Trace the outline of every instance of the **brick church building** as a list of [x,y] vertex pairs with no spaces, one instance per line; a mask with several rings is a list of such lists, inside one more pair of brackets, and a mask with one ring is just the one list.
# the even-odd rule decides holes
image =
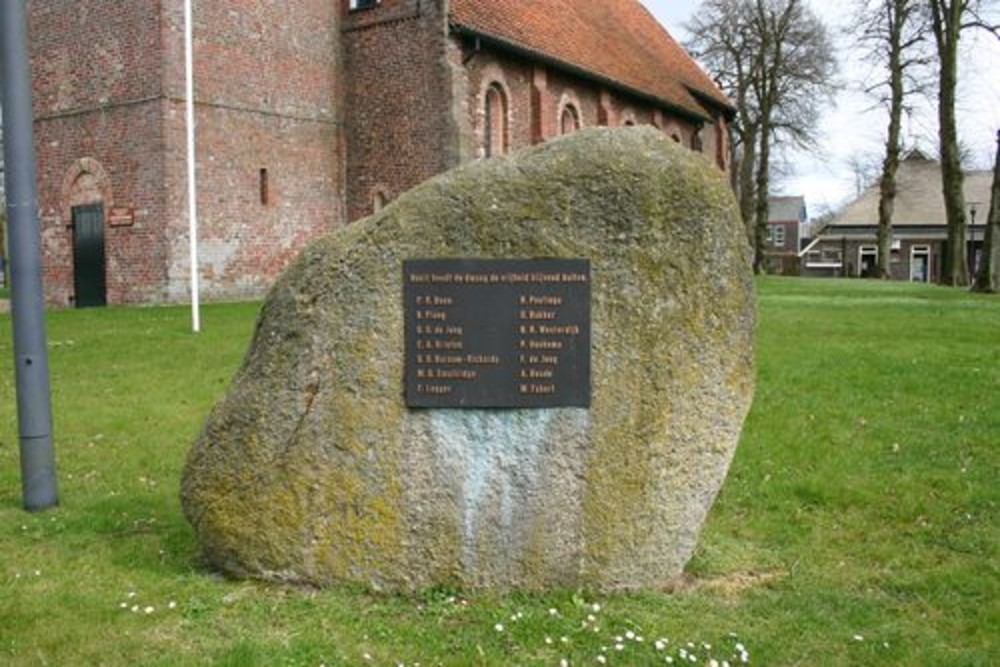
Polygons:
[[[200,268],[203,296],[218,299],[257,298],[309,240],[376,210],[421,181],[463,162],[499,155],[584,127],[650,124],[727,170],[727,123],[733,108],[714,83],[636,0],[196,0],[194,24]],[[28,0],[46,290],[50,302],[63,305],[186,301],[189,297],[188,224],[186,202],[183,23],[183,0]]]

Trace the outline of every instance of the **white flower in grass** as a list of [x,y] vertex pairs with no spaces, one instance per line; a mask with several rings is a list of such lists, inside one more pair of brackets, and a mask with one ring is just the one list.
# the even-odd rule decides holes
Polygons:
[[665,640],[659,639],[654,642],[654,646],[657,651],[661,651],[665,649],[666,645],[666,644]]
[[595,613],[601,611],[601,605],[597,603],[594,603],[591,608]]
[[504,625],[500,623],[496,623],[494,627],[495,631],[499,633],[504,631]]
[[553,640],[551,637],[547,636],[546,636],[544,640],[547,645],[551,645],[553,644]]
[[740,654],[740,661],[745,664],[749,662],[749,654],[745,652],[744,652]]
[[688,654],[687,650],[684,648],[680,648],[678,652],[679,657],[682,659],[686,659]]
[[623,637],[619,635],[614,638],[614,640],[616,643],[620,643],[624,641]]
[[644,642],[644,637],[640,635],[638,635],[635,637],[635,641],[640,643]]
[[599,655],[596,657],[596,661],[601,664],[606,664],[607,660],[607,658],[603,655]]
[[133,613],[138,613],[139,609],[138,605],[133,605],[130,610]]
[[702,646],[704,650],[709,651],[712,649],[711,645],[707,643],[702,643]]
[[744,652],[746,651],[745,646],[741,643],[736,643],[735,646],[736,651],[740,652]]
[[853,637],[854,641],[860,642],[864,641],[864,637],[863,636],[859,634],[855,634]]
[[588,622],[592,623],[596,622],[596,618],[594,615],[590,614],[588,614],[587,619]]
[[123,609],[127,609],[128,607],[128,606],[127,602],[121,602],[119,605],[119,607]]
[[635,639],[635,633],[630,630],[625,633],[626,638],[630,640]]
[[143,609],[144,613],[148,615],[153,613],[155,611],[154,607],[150,606],[148,606]]
[[548,612],[550,616],[557,616],[558,614],[558,610],[554,608],[549,608]]
[[560,638],[560,642],[564,644],[568,644],[570,642],[569,641],[568,637],[564,636],[561,636]]
[[624,648],[624,644],[620,643],[616,643],[614,647],[616,651],[622,651]]
[[666,656],[665,661],[665,662],[669,664],[673,664],[674,661],[673,657],[670,656]]
[[364,660],[368,661],[372,660],[372,656],[368,653],[367,652],[363,654],[363,656]]
[[168,604],[168,608],[172,610],[176,608],[177,607],[177,603],[175,601],[171,600]]
[[568,659],[564,658],[563,657],[560,661],[560,667],[569,667],[569,663]]
[[711,659],[709,663],[709,667],[719,667],[719,664],[717,660],[713,659]]

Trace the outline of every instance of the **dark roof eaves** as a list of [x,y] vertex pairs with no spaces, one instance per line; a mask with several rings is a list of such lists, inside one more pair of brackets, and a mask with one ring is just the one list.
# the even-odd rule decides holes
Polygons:
[[666,109],[689,120],[704,123],[712,121],[708,115],[699,113],[647,92],[632,87],[610,78],[565,61],[553,57],[543,52],[464,24],[452,21],[449,26],[453,32],[482,39],[490,45],[517,55],[535,60],[565,71],[581,78],[587,79],[618,90]]
[[735,106],[728,101],[724,102],[711,94],[707,93],[696,87],[687,83],[682,83],[691,95],[702,103],[719,110],[725,115],[727,121],[731,121],[735,118],[737,110]]

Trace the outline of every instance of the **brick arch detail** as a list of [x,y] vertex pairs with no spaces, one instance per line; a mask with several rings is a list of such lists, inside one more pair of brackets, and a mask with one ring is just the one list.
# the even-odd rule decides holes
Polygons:
[[[111,178],[97,159],[86,157],[78,160],[71,165],[65,175],[60,190],[60,209],[64,223],[68,225],[72,224],[72,210],[74,206],[99,202],[103,204],[105,217],[114,203]],[[77,183],[87,175],[92,178],[100,197],[82,197],[75,191]]]
[[[389,188],[380,182],[369,189],[369,200],[372,206],[372,213],[378,213],[380,209],[388,205],[392,200]],[[380,198],[383,206],[379,207],[376,204]]]
[[485,125],[486,115],[485,109],[487,93],[494,86],[499,87],[504,97],[506,104],[506,124],[509,132],[512,103],[511,91],[503,68],[495,63],[490,63],[483,67],[479,89],[476,96],[474,124],[476,141],[476,149],[475,154],[477,158],[485,157],[485,145],[486,129]]
[[572,91],[567,90],[562,93],[557,109],[556,126],[560,135],[562,130],[562,120],[564,112],[568,106],[572,106],[575,111],[578,124],[578,129],[583,129],[586,125],[583,113],[583,108],[577,95]]
[[680,125],[675,120],[669,120],[664,125],[662,129],[664,133],[674,141],[683,144],[685,135]]

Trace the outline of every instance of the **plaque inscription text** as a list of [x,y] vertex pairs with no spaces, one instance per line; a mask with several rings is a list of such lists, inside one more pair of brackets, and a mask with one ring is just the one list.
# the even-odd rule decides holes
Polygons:
[[405,328],[405,396],[409,407],[490,407],[497,408],[590,407],[590,264],[586,259],[491,260],[477,259],[414,259],[403,263]]

